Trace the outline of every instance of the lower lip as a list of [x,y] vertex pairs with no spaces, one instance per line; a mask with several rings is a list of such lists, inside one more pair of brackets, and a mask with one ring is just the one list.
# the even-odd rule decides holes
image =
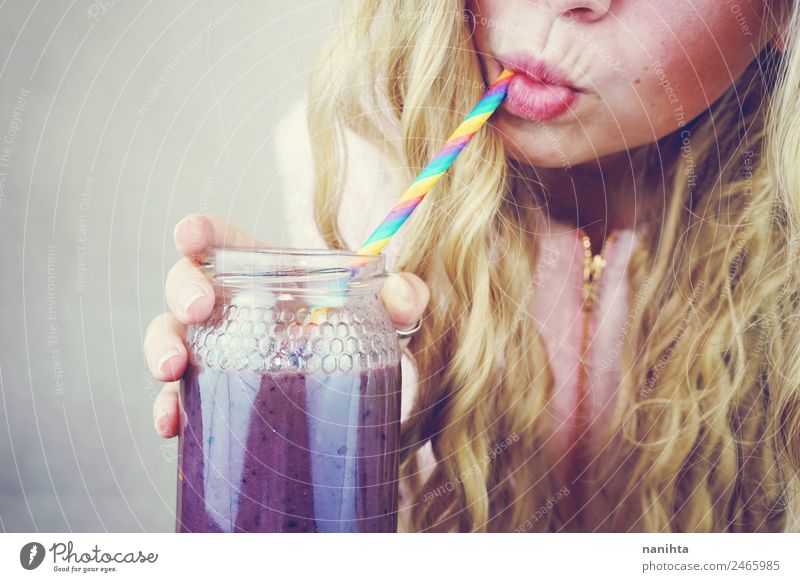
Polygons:
[[507,97],[504,103],[504,108],[511,114],[524,119],[539,122],[554,120],[567,112],[575,103],[579,96],[578,92],[566,86],[544,84],[522,74],[516,74],[510,83]]

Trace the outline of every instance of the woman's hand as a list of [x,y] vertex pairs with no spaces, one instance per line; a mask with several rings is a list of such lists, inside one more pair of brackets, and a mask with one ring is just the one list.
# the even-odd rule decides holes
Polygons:
[[[154,402],[153,412],[156,431],[163,437],[170,438],[178,433],[178,404],[179,382],[187,365],[188,353],[184,340],[187,325],[201,322],[208,318],[214,306],[214,292],[210,283],[194,262],[209,247],[261,247],[265,246],[246,233],[212,216],[193,214],[181,220],[176,226],[174,233],[176,247],[183,257],[171,269],[167,276],[165,288],[166,298],[170,311],[156,316],[149,325],[144,338],[144,350],[150,373],[158,380],[166,383]],[[430,293],[425,283],[418,277],[409,273],[392,273],[387,279],[381,291],[381,298],[396,328],[407,329],[418,321],[428,304]],[[404,346],[409,340],[400,340]]]

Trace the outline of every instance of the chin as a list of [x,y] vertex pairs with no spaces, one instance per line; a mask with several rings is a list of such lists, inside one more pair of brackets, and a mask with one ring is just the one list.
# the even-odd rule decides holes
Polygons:
[[578,151],[585,148],[577,148],[574,139],[561,136],[557,130],[546,125],[538,125],[526,123],[524,129],[515,124],[508,124],[499,118],[496,127],[502,138],[508,156],[515,160],[528,165],[544,168],[567,168],[580,164],[593,158],[591,146],[584,149],[589,151]]
[[503,139],[507,155],[511,158],[523,164],[541,168],[568,168],[576,165],[585,160],[571,156],[569,152],[564,151],[556,146],[552,147],[548,147],[540,145],[535,146],[531,146],[509,139]]

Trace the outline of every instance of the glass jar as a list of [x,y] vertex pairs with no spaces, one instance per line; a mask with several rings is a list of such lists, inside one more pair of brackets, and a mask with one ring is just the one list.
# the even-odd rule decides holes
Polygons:
[[189,361],[180,395],[179,469],[176,530],[196,532],[394,532],[397,526],[398,460],[401,373],[399,341],[378,294],[386,275],[384,258],[340,251],[214,249],[202,267],[216,290],[216,303],[210,319],[187,330]]

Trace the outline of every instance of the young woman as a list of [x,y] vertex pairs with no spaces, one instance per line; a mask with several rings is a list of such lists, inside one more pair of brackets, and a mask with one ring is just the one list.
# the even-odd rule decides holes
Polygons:
[[[506,102],[413,215],[391,252],[391,265],[401,273],[389,279],[381,295],[399,330],[420,328],[404,340],[415,374],[406,374],[401,473],[405,504],[402,528],[415,531],[775,531],[793,529],[800,450],[800,337],[797,330],[800,218],[799,6],[791,1],[530,0],[350,0],[314,75],[308,106],[308,136],[314,164],[303,171],[315,180],[308,190],[317,240],[331,248],[357,248],[400,192],[387,187],[411,180],[503,67],[516,71]],[[154,319],[144,345],[153,375],[168,383],[155,404],[156,427],[163,436],[174,436],[178,430],[177,383],[185,366],[184,325],[207,318],[213,303],[212,291],[190,260],[210,245],[253,245],[251,237],[213,218],[194,215],[178,224],[175,241],[184,257],[168,275],[166,292],[171,312]],[[290,209],[304,208],[302,181],[291,181],[285,191]],[[379,181],[376,168],[404,175],[401,181]],[[283,240],[305,245],[291,227]],[[379,165],[365,150],[381,152]]]

